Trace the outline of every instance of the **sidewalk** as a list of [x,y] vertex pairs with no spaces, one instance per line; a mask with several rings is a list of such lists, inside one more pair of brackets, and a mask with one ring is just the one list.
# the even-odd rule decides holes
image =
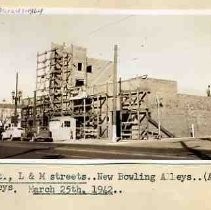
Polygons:
[[187,149],[189,148],[199,150],[204,150],[211,151],[211,137],[195,138],[188,137],[184,138],[169,138],[163,139],[157,140],[159,139],[143,140],[121,140],[117,142],[111,142],[113,141],[107,139],[105,140],[99,139],[101,140],[92,139],[88,139],[84,140],[84,139],[72,141],[56,142],[54,143],[59,144],[67,144],[75,145],[73,144],[88,145],[105,146],[105,147],[109,146],[116,147],[124,147],[150,149],[159,149],[163,150],[180,149]]

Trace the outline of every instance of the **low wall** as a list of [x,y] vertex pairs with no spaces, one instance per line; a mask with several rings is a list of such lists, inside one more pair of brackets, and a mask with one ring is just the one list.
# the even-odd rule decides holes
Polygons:
[[[178,137],[182,137],[191,136],[191,130],[192,124],[194,125],[195,135],[200,137],[201,136],[207,136],[211,135],[211,97],[195,96],[191,95],[177,94],[175,97],[171,96],[163,97],[162,101],[163,107],[159,107],[160,115],[160,120],[162,125]],[[152,117],[156,120],[158,120],[158,110],[156,104],[150,103],[149,108],[152,113]]]

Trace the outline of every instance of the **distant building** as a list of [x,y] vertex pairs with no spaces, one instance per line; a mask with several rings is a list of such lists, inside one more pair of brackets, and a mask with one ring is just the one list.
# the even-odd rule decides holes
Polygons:
[[[12,126],[13,124],[14,114],[15,110],[15,106],[14,104],[3,102],[5,103],[0,103],[0,126]],[[17,110],[18,116],[18,122],[20,122],[21,114],[21,110],[20,105]]]

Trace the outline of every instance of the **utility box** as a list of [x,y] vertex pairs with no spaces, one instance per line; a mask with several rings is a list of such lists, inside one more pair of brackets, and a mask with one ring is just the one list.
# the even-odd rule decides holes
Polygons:
[[75,140],[76,138],[76,121],[74,118],[67,116],[63,116],[65,117],[56,117],[52,118],[49,122],[49,130],[51,131],[52,135],[53,141],[57,142],[62,141]]

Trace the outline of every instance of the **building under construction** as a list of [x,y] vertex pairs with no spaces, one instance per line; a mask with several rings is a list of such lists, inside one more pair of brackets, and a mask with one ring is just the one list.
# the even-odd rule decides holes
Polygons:
[[[174,81],[151,79],[146,76],[141,76],[122,81],[117,79],[116,68],[116,51],[114,54],[114,62],[91,58],[87,57],[87,52],[85,48],[74,46],[59,45],[51,43],[51,49],[37,54],[36,87],[33,98],[24,99],[22,109],[22,126],[26,128],[37,128],[43,126],[48,126],[50,121],[55,118],[69,116],[75,120],[75,138],[78,139],[84,138],[111,139],[113,134],[112,129],[114,124],[116,136],[120,139],[143,139],[165,137],[204,135],[208,135],[211,118],[211,100],[207,97],[183,95],[177,93],[177,83]],[[206,105],[198,106],[197,101]],[[200,125],[201,121],[206,127]]]

